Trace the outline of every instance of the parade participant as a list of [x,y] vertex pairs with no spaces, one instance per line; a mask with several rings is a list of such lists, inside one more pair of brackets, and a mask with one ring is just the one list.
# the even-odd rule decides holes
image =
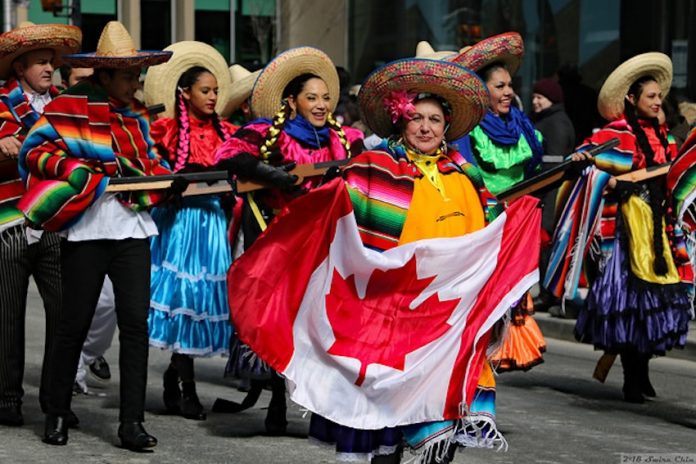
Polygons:
[[[593,257],[598,260],[596,278],[591,283],[586,305],[580,312],[576,325],[576,338],[612,354],[620,354],[624,372],[623,391],[625,402],[640,403],[656,394],[649,380],[648,363],[652,357],[685,345],[691,306],[689,292],[683,281],[692,283],[693,277],[679,227],[666,203],[665,177],[660,177],[637,184],[619,181],[609,176],[673,161],[677,151],[674,142],[668,138],[668,129],[657,121],[662,100],[669,90],[672,77],[672,64],[670,58],[661,53],[645,53],[629,59],[614,70],[602,86],[598,102],[599,113],[610,123],[587,139],[580,151],[618,137],[620,144],[607,155],[613,156],[609,167],[596,163],[602,170],[592,169],[573,186],[570,196],[562,195],[569,191],[562,188],[561,199],[572,198],[564,206],[562,220],[553,239],[559,244],[564,242],[563,231],[578,228],[582,231],[589,226],[587,236],[581,233],[580,240],[590,241],[595,234],[599,236],[603,253]],[[596,222],[596,215],[582,218],[572,212],[576,204],[584,199],[583,208],[601,211],[601,219]],[[586,192],[601,192],[606,185],[609,189],[597,207],[586,194],[578,196],[573,193],[581,189]],[[587,249],[581,241],[572,248]],[[593,266],[585,262],[590,277]],[[562,258],[570,252],[560,248]],[[558,262],[552,255],[551,265]]]
[[172,53],[159,51],[137,51],[129,34],[121,23],[112,20],[104,27],[95,52],[65,56],[73,67],[92,67],[96,72],[91,78],[69,89],[52,101],[27,137],[20,153],[20,171],[28,190],[17,205],[33,226],[61,233],[62,313],[51,354],[50,381],[44,442],[53,445],[65,445],[69,439],[66,423],[78,361],[106,274],[113,284],[120,343],[120,408],[118,436],[124,448],[138,450],[155,446],[158,441],[143,429],[148,353],[147,330],[147,312],[150,290],[150,255],[148,238],[158,233],[156,227],[146,210],[162,199],[163,193],[136,191],[120,194],[104,193],[111,177],[145,176],[171,173],[154,149],[149,133],[150,116],[144,106],[134,100],[141,68],[167,61]]
[[[488,97],[484,83],[471,71],[451,62],[416,58],[394,61],[371,73],[362,87],[358,98],[367,125],[385,141],[377,150],[366,152],[350,160],[342,171],[346,179],[336,179],[289,203],[250,249],[232,264],[228,278],[231,312],[239,336],[285,377],[292,399],[314,413],[310,426],[310,437],[336,446],[338,460],[371,460],[375,463],[399,462],[404,442],[416,454],[415,463],[451,462],[457,444],[490,448],[506,446],[490,414],[471,411],[481,376],[491,376],[490,369],[482,374],[494,324],[533,283],[537,275],[533,244],[538,240],[540,216],[535,199],[523,197],[505,212],[485,188],[477,169],[447,145],[448,138],[459,138],[473,128],[485,113]],[[500,235],[500,225],[516,225]],[[446,299],[452,306],[441,306]]]
[[45,107],[59,92],[51,83],[54,66],[61,63],[63,53],[73,53],[80,49],[82,35],[80,29],[74,26],[24,23],[15,29],[0,35],[0,79],[6,80],[0,91],[0,273],[3,277],[0,281],[0,424],[14,426],[23,425],[22,407],[25,341],[25,321],[28,285],[32,275],[43,300],[46,319],[45,347],[39,394],[40,407],[45,411],[48,391],[48,361],[60,312],[60,266],[59,237],[53,233],[40,233],[24,227],[24,217],[15,205],[25,190],[17,168],[17,157],[27,133],[39,118]]
[[95,71],[91,68],[74,68],[68,65],[64,65],[59,68],[61,79],[61,83],[64,89],[66,89],[90,77]]
[[[242,177],[259,176],[248,171],[268,170],[267,182],[275,187],[245,196],[242,208],[239,229],[234,238],[233,253],[236,256],[252,244],[278,210],[293,198],[318,185],[322,178],[305,179],[298,187],[292,187],[297,180],[280,167],[289,163],[298,164],[315,163],[345,159],[351,155],[352,144],[362,139],[362,133],[356,129],[340,127],[331,113],[336,106],[339,92],[338,76],[334,64],[324,52],[311,47],[299,47],[281,53],[262,70],[255,82],[250,99],[252,117],[257,118],[241,128],[231,139],[223,144],[218,153],[219,158],[231,158],[227,164]],[[283,434],[287,425],[284,381],[250,353],[248,347],[236,339],[231,342],[231,355],[228,368],[228,373],[252,379],[252,388],[244,402],[245,408],[255,403],[265,383],[270,382],[273,393],[265,423],[267,431],[272,434]],[[237,169],[242,162],[246,166],[243,173]]]
[[[227,354],[231,332],[225,275],[231,263],[226,214],[217,194],[184,198],[176,204],[171,203],[157,207],[152,214],[160,234],[151,240],[152,268],[150,306],[148,321],[151,346],[172,350],[171,362],[164,374],[163,397],[167,411],[193,420],[205,420],[206,413],[196,393],[193,357]],[[143,86],[146,104],[165,103],[163,116],[152,124],[152,138],[175,172],[199,172],[216,169],[218,147],[238,128],[221,119],[217,112],[226,108],[231,88],[231,82],[226,61],[212,46],[196,41],[183,41],[171,45],[164,50],[174,53],[169,61],[149,69]]]
[[[490,94],[488,111],[480,123],[468,136],[456,142],[463,155],[477,164],[481,171],[485,185],[494,194],[509,188],[540,171],[543,152],[541,136],[524,113],[512,105],[513,96],[512,77],[519,68],[524,52],[524,44],[519,33],[510,32],[486,38],[472,47],[462,49],[459,54],[448,59],[475,71],[485,82]],[[531,298],[527,296],[512,308],[504,342],[490,360],[499,372],[513,370],[526,370],[542,362],[546,344],[540,330],[532,317],[534,306]]]
[[[382,144],[373,151],[365,152],[344,168],[343,172],[355,210],[362,241],[369,248],[383,250],[425,238],[459,236],[482,228],[502,210],[484,186],[478,170],[446,143],[466,134],[479,122],[485,111],[488,96],[482,82],[471,72],[455,64],[425,59],[408,59],[393,62],[373,72],[362,85],[359,100],[366,124],[377,134],[385,138]],[[372,456],[372,463],[400,463],[402,435],[406,431],[406,443],[412,446],[422,441],[434,443],[452,426],[451,422],[424,424],[406,429],[388,429],[376,431],[350,430],[318,415],[313,415],[310,427],[310,436],[321,441],[334,442],[339,455]],[[499,445],[503,438],[496,433],[493,421],[487,421],[491,439],[485,446]],[[432,462],[449,462],[456,448],[452,446],[442,461],[436,461],[437,453],[432,453]],[[483,386],[492,380],[491,371],[484,368],[481,381]],[[481,388],[476,395],[486,395]],[[387,217],[386,210],[395,211]]]
[[489,109],[480,124],[471,133],[468,140],[457,141],[459,148],[466,157],[474,160],[480,169],[488,189],[495,194],[520,182],[526,178],[540,171],[543,152],[541,135],[536,130],[525,114],[512,104],[514,93],[512,86],[512,77],[520,66],[524,50],[522,38],[518,33],[511,32],[490,37],[448,59],[475,71],[485,82],[490,94]]

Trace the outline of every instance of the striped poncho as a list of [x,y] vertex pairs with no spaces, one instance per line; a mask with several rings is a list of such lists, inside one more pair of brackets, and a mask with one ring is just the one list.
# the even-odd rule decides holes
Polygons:
[[[12,77],[0,89],[0,139],[7,137],[16,137],[18,141],[23,142],[27,133],[38,120],[40,116],[31,106],[19,81]],[[25,190],[17,168],[17,161],[5,159],[0,167],[0,231],[24,222],[24,215],[17,209],[16,205]],[[53,98],[57,95],[59,90],[52,86],[48,91]]]
[[[543,285],[556,296],[571,300],[575,298],[581,280],[584,260],[589,250],[593,237],[599,236],[602,253],[607,256],[612,248],[615,229],[615,221],[618,209],[616,198],[603,195],[611,175],[618,175],[645,167],[645,157],[638,147],[636,136],[625,118],[612,122],[586,140],[578,150],[585,150],[604,143],[613,138],[619,138],[619,145],[596,156],[594,168],[588,169],[578,180],[565,182],[559,190],[556,204],[557,224],[553,238],[552,249],[548,268],[545,274]],[[651,143],[655,152],[654,161],[659,164],[674,159],[676,152],[676,146],[673,138],[668,136],[669,146],[665,149],[656,140]],[[683,260],[686,252],[680,230],[670,229],[669,233],[674,254],[679,256],[678,263]],[[645,126],[646,133],[653,132],[651,126]]]
[[[414,191],[414,180],[423,176],[413,163],[409,162],[405,155],[386,151],[370,151],[353,158],[343,171],[350,196],[352,201],[360,235],[364,245],[375,250],[384,250],[397,246],[400,238]],[[449,160],[443,158],[438,161],[438,170],[445,175],[461,173],[467,176],[477,190],[487,222],[492,220],[504,210],[492,194],[485,188],[480,173],[476,167],[466,161],[458,152],[451,150],[447,155]],[[377,148],[386,148],[386,143]]]
[[[150,136],[150,123],[147,109],[135,101],[127,106],[115,106],[103,89],[90,81],[83,81],[55,99],[46,107],[44,113],[27,136],[20,154],[20,173],[28,191],[18,203],[18,207],[30,221],[49,231],[67,230],[78,221],[87,208],[102,195],[111,177],[149,176],[172,173],[153,148],[154,144]],[[162,193],[146,191],[119,194],[119,201],[136,212],[154,205],[161,199]]]

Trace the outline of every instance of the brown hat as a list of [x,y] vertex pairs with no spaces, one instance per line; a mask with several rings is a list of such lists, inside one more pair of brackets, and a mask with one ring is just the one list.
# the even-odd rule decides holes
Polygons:
[[60,65],[63,55],[67,53],[74,53],[80,49],[82,37],[82,31],[75,26],[56,24],[44,24],[36,25],[30,22],[23,22],[16,28],[0,35],[0,79],[6,79],[10,73],[12,62],[20,56],[30,51],[42,49],[51,49],[55,51],[54,64]]
[[549,78],[545,78],[536,82],[533,87],[533,93],[542,95],[546,98],[553,103],[562,103],[564,99],[563,91],[560,85],[556,80]]

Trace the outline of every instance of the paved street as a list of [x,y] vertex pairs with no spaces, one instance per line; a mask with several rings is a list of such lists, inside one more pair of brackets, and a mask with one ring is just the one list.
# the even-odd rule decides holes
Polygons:
[[[484,450],[468,450],[458,454],[456,463],[613,463],[630,462],[620,453],[682,453],[686,460],[653,462],[696,462],[694,431],[696,427],[696,362],[672,357],[651,361],[651,376],[659,397],[645,405],[628,404],[621,400],[621,369],[618,363],[611,372],[605,386],[590,378],[598,355],[588,346],[549,338],[546,362],[526,373],[512,373],[499,376],[498,397],[498,423],[509,443],[509,452],[501,453]],[[115,446],[118,409],[117,346],[106,353],[115,378],[103,392],[105,397],[77,397],[72,406],[82,422],[79,430],[71,430],[69,444],[64,447],[51,447],[40,442],[43,424],[37,401],[38,380],[43,332],[43,318],[38,297],[32,289],[27,327],[27,367],[25,377],[25,426],[21,428],[0,427],[0,463],[123,463],[138,464],[161,463],[334,463],[332,451],[309,443],[305,438],[309,419],[297,406],[291,407],[289,437],[273,438],[263,436],[265,410],[269,397],[266,392],[257,407],[237,415],[210,414],[206,422],[196,422],[161,414],[161,375],[168,362],[168,353],[151,349],[146,426],[160,441],[152,453],[131,453]],[[198,389],[203,403],[208,407],[219,396],[238,401],[243,397],[222,378],[225,359],[217,358],[197,362]]]

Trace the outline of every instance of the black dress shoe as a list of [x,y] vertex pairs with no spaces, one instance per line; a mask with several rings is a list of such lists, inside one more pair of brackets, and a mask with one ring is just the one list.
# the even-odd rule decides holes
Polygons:
[[121,441],[122,447],[133,451],[140,451],[149,448],[155,447],[157,444],[157,439],[153,436],[148,434],[145,430],[141,422],[130,422],[126,423],[121,423],[118,430],[118,435]]
[[48,444],[61,446],[67,444],[68,438],[68,427],[66,419],[64,416],[58,416],[50,414],[46,416],[44,437],[42,441]]
[[8,426],[23,426],[23,416],[21,410],[21,406],[16,405],[12,406],[4,407],[0,408],[0,424]]

